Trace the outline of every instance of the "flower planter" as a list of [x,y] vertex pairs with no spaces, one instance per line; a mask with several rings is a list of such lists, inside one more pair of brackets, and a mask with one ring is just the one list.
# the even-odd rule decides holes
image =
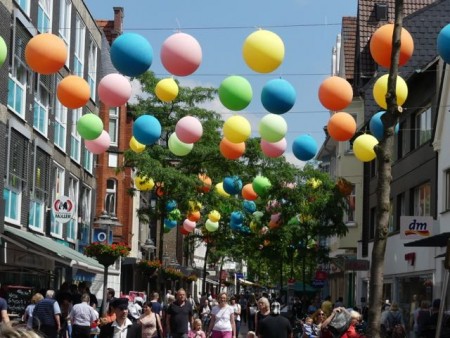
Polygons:
[[105,266],[109,266],[113,264],[114,264],[117,259],[117,257],[109,254],[102,254],[95,257],[100,264]]

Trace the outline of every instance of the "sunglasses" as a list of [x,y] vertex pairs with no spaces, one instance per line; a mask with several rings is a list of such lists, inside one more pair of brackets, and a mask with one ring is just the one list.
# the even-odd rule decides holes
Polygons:
[[318,316],[324,316],[326,314],[322,313],[319,313]]

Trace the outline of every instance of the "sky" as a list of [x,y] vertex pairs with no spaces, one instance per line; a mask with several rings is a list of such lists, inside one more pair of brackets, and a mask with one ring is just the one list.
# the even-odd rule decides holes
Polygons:
[[[286,159],[297,165],[303,165],[292,153],[292,144],[296,137],[305,134],[311,135],[316,140],[319,150],[325,139],[323,128],[328,123],[329,113],[319,102],[317,93],[321,82],[331,75],[331,59],[332,49],[341,30],[342,16],[356,16],[357,8],[357,0],[282,0],[276,1],[260,0],[107,0],[84,0],[94,19],[112,20],[114,16],[113,7],[124,7],[124,32],[132,32],[140,34],[147,38],[153,49],[154,55],[150,69],[160,78],[171,76],[162,65],[160,58],[160,50],[163,43],[170,35],[179,31],[192,35],[201,44],[203,57],[200,67],[192,74],[186,77],[175,77],[184,86],[210,86],[218,88],[223,80],[230,75],[239,75],[244,77],[252,84],[253,100],[245,110],[238,112],[249,120],[252,126],[252,136],[259,136],[258,125],[261,118],[268,113],[261,104],[260,98],[261,90],[267,81],[280,77],[290,82],[296,90],[296,103],[290,111],[282,115],[288,123]],[[247,36],[261,28],[274,32],[284,41],[285,55],[282,65],[270,74],[256,73],[247,66],[242,56],[242,47]],[[211,103],[206,107],[221,113],[224,120],[237,113],[225,108],[218,99]]]

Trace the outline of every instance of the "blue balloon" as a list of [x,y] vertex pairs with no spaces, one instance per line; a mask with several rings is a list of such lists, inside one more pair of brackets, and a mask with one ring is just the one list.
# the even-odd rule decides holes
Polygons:
[[164,226],[169,229],[172,229],[176,227],[177,225],[177,221],[175,220],[173,220],[165,218],[164,221]]
[[450,63],[450,24],[447,24],[440,32],[438,35],[437,40],[437,49],[440,56],[446,63]]
[[244,218],[244,214],[240,211],[235,211],[231,213],[230,219],[230,223],[238,224],[243,222]]
[[142,115],[135,120],[133,126],[133,135],[138,142],[145,145],[149,145],[153,144],[158,141],[161,135],[162,128],[160,122],[154,116],[150,115]]
[[177,209],[177,202],[174,200],[168,200],[166,204],[166,211],[169,212],[175,209],[176,207]]
[[125,33],[116,38],[112,44],[110,50],[111,60],[115,68],[121,73],[128,76],[133,77],[139,76],[149,69],[153,60],[153,48],[143,36],[135,33]]
[[231,195],[235,195],[239,193],[242,189],[243,185],[242,180],[237,176],[233,176],[229,177],[226,177],[223,181],[223,187],[224,191]]
[[276,114],[283,114],[287,112],[294,106],[296,99],[296,92],[293,86],[287,81],[283,79],[274,79],[267,82],[264,86],[261,93],[261,101],[265,109],[271,113]]
[[[376,139],[380,141],[383,139],[384,133],[384,126],[381,117],[385,112],[386,111],[380,111],[372,116],[370,121],[369,124],[369,129],[372,134]],[[395,133],[398,133],[399,129],[399,124],[397,123],[395,127]]]
[[256,205],[254,201],[244,200],[243,204],[243,208],[248,212],[250,213],[254,213],[256,210]]
[[297,137],[294,141],[292,147],[293,153],[297,159],[303,161],[307,161],[313,159],[316,154],[318,149],[317,143],[314,138],[309,135],[305,134]]
[[230,222],[230,228],[233,230],[240,230],[242,227],[242,223],[236,223]]

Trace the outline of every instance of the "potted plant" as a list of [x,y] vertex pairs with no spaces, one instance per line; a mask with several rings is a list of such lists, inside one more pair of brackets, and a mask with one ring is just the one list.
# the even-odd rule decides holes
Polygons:
[[191,274],[187,276],[185,276],[185,280],[189,283],[196,282],[198,280],[198,276],[195,274]]
[[151,275],[153,275],[155,271],[161,267],[162,266],[161,261],[157,260],[144,260],[146,259],[142,260],[138,263],[138,268],[143,272],[146,274]]
[[105,266],[111,265],[120,257],[125,257],[129,255],[131,249],[124,243],[117,243],[107,244],[99,242],[94,242],[85,247],[84,251],[85,255],[95,258],[99,263]]
[[171,267],[167,267],[163,269],[163,276],[167,279],[174,280],[182,278],[185,275],[179,270]]

